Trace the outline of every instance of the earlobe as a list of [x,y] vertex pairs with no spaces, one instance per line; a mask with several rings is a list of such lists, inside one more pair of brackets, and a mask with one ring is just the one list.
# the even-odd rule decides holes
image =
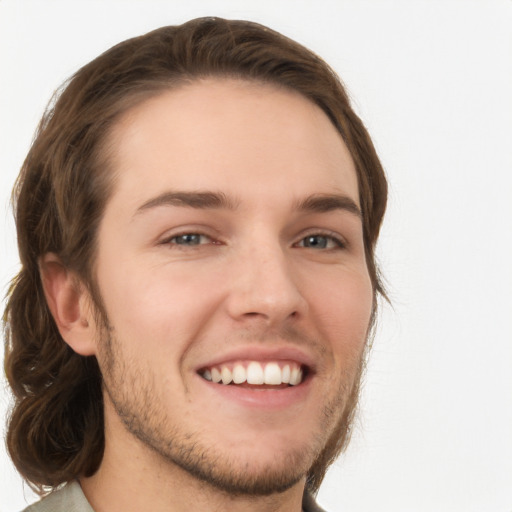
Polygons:
[[86,288],[80,282],[75,273],[67,269],[56,255],[52,253],[48,253],[40,258],[39,265],[41,278],[47,303],[59,331],[65,342],[76,352],[82,355],[87,356],[95,354],[95,334],[93,318],[91,313],[90,302]]

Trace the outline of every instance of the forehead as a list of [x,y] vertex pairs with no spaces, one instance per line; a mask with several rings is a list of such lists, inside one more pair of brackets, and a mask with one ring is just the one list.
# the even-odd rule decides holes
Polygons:
[[112,166],[117,179],[113,198],[122,197],[124,206],[133,208],[164,189],[207,190],[223,191],[236,197],[249,193],[253,197],[274,195],[277,201],[282,202],[286,196],[292,201],[312,193],[341,193],[349,195],[358,204],[357,176],[351,156],[339,133],[319,107],[298,93],[271,85],[230,79],[207,79],[180,86],[143,102],[125,113],[115,126],[111,134]]

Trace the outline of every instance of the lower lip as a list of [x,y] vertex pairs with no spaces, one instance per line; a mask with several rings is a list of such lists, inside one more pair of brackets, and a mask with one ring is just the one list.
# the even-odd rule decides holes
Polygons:
[[217,395],[246,407],[266,409],[280,409],[292,406],[304,401],[310,389],[311,383],[311,376],[308,377],[298,385],[279,389],[268,389],[248,388],[235,385],[226,385],[214,383],[206,380],[199,376],[198,377],[207,388]]

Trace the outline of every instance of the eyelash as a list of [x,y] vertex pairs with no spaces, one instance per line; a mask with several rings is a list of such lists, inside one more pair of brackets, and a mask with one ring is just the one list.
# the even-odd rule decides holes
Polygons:
[[201,243],[193,244],[181,243],[177,243],[176,240],[181,238],[188,237],[195,237],[206,238],[212,241],[213,244],[220,244],[215,241],[209,236],[202,233],[196,232],[186,232],[184,233],[178,234],[168,238],[164,239],[161,243],[161,245],[167,245],[189,247],[193,247],[202,245],[206,245]]
[[[313,232],[302,237],[299,242],[296,243],[292,246],[310,249],[332,251],[341,250],[346,248],[346,243],[339,235],[329,232]],[[209,236],[199,232],[195,232],[191,231],[178,234],[171,237],[167,238],[161,242],[161,245],[169,245],[177,247],[197,247],[205,244],[200,242],[191,244],[185,243],[177,243],[175,240],[186,237],[194,237],[205,238],[209,240],[209,244],[216,245],[222,244]],[[303,245],[307,239],[313,239],[315,238],[321,238],[326,239],[326,246],[331,242],[332,247],[319,247]]]
[[[319,248],[328,251],[332,251],[344,249],[346,248],[346,244],[344,240],[338,235],[330,232],[313,232],[303,237],[295,246],[305,242],[307,239],[320,238],[326,239],[328,245],[330,241],[333,246],[329,247],[321,247]],[[303,246],[301,247],[315,249],[315,247],[307,246]]]

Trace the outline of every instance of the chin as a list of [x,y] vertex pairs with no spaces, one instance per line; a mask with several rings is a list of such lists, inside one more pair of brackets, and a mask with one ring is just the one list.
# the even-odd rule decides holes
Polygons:
[[311,455],[299,452],[290,454],[285,458],[269,457],[270,461],[255,461],[250,458],[243,459],[237,456],[235,460],[227,461],[225,456],[219,455],[215,461],[222,461],[222,465],[216,464],[211,460],[202,459],[200,464],[196,464],[192,459],[185,462],[183,459],[172,463],[179,463],[180,467],[190,475],[216,489],[235,496],[266,496],[286,491],[305,479],[312,462]]

